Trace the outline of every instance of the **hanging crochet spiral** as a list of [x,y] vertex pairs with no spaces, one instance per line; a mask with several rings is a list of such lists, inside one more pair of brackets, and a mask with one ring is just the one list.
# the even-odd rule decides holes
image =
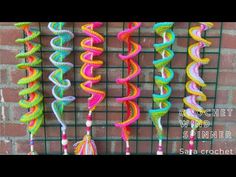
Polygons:
[[189,56],[190,56],[193,61],[187,66],[186,71],[187,75],[190,80],[186,83],[186,89],[187,91],[190,95],[184,98],[183,101],[188,108],[187,109],[183,111],[183,116],[190,120],[191,120],[191,127],[192,129],[190,133],[189,149],[189,153],[191,156],[194,149],[194,137],[195,131],[199,126],[203,124],[203,120],[198,116],[197,112],[201,113],[205,113],[205,110],[196,102],[199,101],[206,101],[207,99],[206,95],[201,91],[200,92],[200,87],[206,87],[206,85],[202,78],[200,77],[199,73],[199,69],[202,65],[206,64],[210,61],[209,58],[201,58],[200,54],[200,50],[205,47],[209,47],[212,43],[201,37],[203,32],[213,27],[213,23],[207,22],[202,22],[201,21],[200,26],[196,26],[189,29],[189,33],[192,38],[197,41],[197,42],[189,46],[188,51]]
[[84,82],[80,84],[81,88],[87,93],[92,95],[88,98],[88,108],[89,112],[87,117],[86,126],[86,135],[84,136],[82,141],[78,142],[74,145],[75,149],[75,154],[78,155],[96,155],[97,151],[95,143],[91,138],[92,114],[92,113],[96,108],[96,106],[102,102],[105,96],[105,92],[92,88],[94,84],[97,84],[101,79],[101,75],[94,76],[93,73],[94,69],[100,68],[103,63],[102,61],[97,59],[95,60],[94,61],[94,57],[100,56],[103,52],[103,48],[93,46],[95,45],[93,44],[99,44],[104,42],[104,40],[103,36],[93,30],[96,28],[100,28],[103,24],[100,22],[92,22],[94,23],[87,24],[82,26],[82,30],[88,37],[82,40],[81,42],[81,46],[85,51],[85,52],[81,54],[80,58],[83,63],[84,63],[80,71],[81,76],[87,81]]
[[161,74],[161,76],[155,76],[155,82],[158,87],[160,91],[160,94],[153,94],[153,100],[158,107],[159,105],[159,109],[153,109],[149,110],[149,113],[152,121],[156,128],[158,136],[159,142],[158,146],[157,155],[162,155],[163,153],[162,141],[163,139],[163,129],[161,121],[161,118],[168,112],[171,107],[171,103],[168,100],[171,94],[172,90],[170,86],[168,85],[173,78],[174,77],[174,73],[172,69],[166,66],[170,63],[174,56],[174,52],[170,48],[170,46],[174,44],[175,39],[175,35],[173,31],[171,29],[174,23],[172,22],[165,22],[161,23],[156,23],[153,27],[157,34],[162,37],[163,41],[162,43],[154,44],[154,46],[155,50],[163,57],[160,59],[154,59],[153,63],[155,67]]
[[61,143],[63,147],[64,152],[64,156],[68,154],[68,141],[66,133],[66,124],[63,120],[63,116],[64,106],[68,105],[69,104],[76,99],[72,96],[63,96],[65,91],[71,86],[71,84],[70,80],[66,79],[63,78],[65,73],[69,71],[73,66],[73,64],[68,62],[64,62],[67,56],[71,53],[72,49],[71,47],[65,46],[64,45],[70,41],[74,36],[72,32],[68,30],[63,29],[64,23],[65,22],[50,22],[48,25],[49,30],[55,35],[58,35],[50,41],[51,46],[55,52],[51,54],[49,58],[51,62],[57,69],[50,74],[49,76],[49,80],[51,81],[55,84],[52,90],[52,93],[55,99],[51,104],[52,109],[58,121],[61,125],[62,135],[62,141]]
[[135,85],[129,82],[131,81],[131,80],[140,74],[141,70],[139,65],[135,62],[133,58],[137,56],[141,50],[141,46],[131,39],[131,36],[134,31],[140,28],[141,24],[140,22],[130,22],[128,25],[128,29],[124,29],[126,30],[120,32],[117,36],[119,40],[124,42],[127,44],[128,48],[128,54],[126,55],[119,54],[119,58],[126,63],[128,72],[126,73],[129,75],[124,78],[119,78],[115,81],[119,84],[125,85],[126,87],[127,94],[126,96],[121,98],[117,98],[116,101],[120,103],[124,103],[126,106],[127,112],[125,121],[115,123],[115,126],[121,128],[121,135],[122,139],[126,142],[126,155],[130,155],[129,137],[130,135],[130,128],[129,126],[139,119],[140,115],[140,109],[136,102],[133,101],[140,96],[140,89]]
[[42,61],[39,57],[36,56],[36,52],[40,50],[41,45],[31,41],[35,39],[40,35],[40,32],[35,30],[30,30],[30,22],[21,22],[15,24],[16,27],[23,30],[25,34],[26,38],[17,39],[16,42],[24,44],[26,47],[26,52],[22,52],[16,55],[16,59],[21,59],[25,58],[26,62],[18,64],[17,67],[18,69],[27,70],[27,76],[20,79],[18,82],[19,85],[28,85],[28,88],[24,89],[19,92],[19,95],[25,97],[19,101],[19,105],[23,108],[30,110],[20,118],[20,121],[28,124],[27,128],[30,134],[30,150],[29,155],[33,155],[38,154],[34,150],[34,144],[33,135],[37,132],[39,128],[42,123],[44,117],[43,114],[43,103],[42,105],[43,96],[39,90],[41,86],[39,79],[43,73],[34,67],[38,66]]

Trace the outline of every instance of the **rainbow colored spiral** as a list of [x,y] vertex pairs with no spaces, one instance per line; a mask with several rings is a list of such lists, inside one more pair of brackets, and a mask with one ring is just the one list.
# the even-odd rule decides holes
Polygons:
[[64,61],[70,53],[71,53],[72,49],[71,47],[65,46],[69,41],[71,41],[74,36],[74,35],[71,31],[63,29],[64,23],[65,22],[50,22],[48,25],[49,30],[55,35],[58,35],[52,39],[50,43],[52,48],[56,51],[55,52],[51,54],[49,58],[51,62],[57,69],[50,74],[49,76],[49,80],[51,81],[55,84],[52,90],[52,93],[55,99],[51,104],[52,109],[58,121],[61,125],[62,135],[62,144],[64,152],[64,156],[68,154],[68,141],[66,133],[66,124],[63,120],[63,118],[64,106],[69,105],[72,101],[76,100],[74,96],[64,96],[64,92],[71,86],[71,84],[70,80],[66,79],[64,79],[64,74],[68,72],[73,66],[73,64],[68,62],[64,62]]
[[200,22],[200,26],[196,26],[189,29],[189,33],[192,38],[197,42],[189,46],[188,51],[189,56],[190,56],[193,61],[187,66],[186,71],[187,75],[190,80],[186,83],[186,89],[187,91],[190,95],[184,98],[183,101],[188,108],[187,109],[183,111],[183,116],[190,120],[191,120],[191,125],[192,129],[190,133],[189,152],[190,156],[191,155],[194,149],[194,137],[195,131],[198,127],[204,123],[204,121],[198,116],[197,112],[201,113],[205,113],[205,110],[196,102],[201,101],[206,101],[207,99],[206,95],[200,90],[200,87],[206,87],[206,85],[202,78],[200,77],[199,72],[199,68],[203,65],[208,64],[210,60],[209,58],[201,58],[200,54],[200,50],[205,47],[209,47],[212,43],[201,37],[203,32],[213,27],[213,23],[207,22]]
[[129,139],[130,133],[130,128],[129,126],[139,119],[140,115],[140,109],[136,102],[134,100],[140,96],[140,89],[135,85],[129,82],[131,81],[131,80],[139,75],[141,71],[140,67],[137,62],[134,61],[134,58],[140,53],[141,49],[141,45],[132,40],[131,36],[134,31],[140,28],[141,24],[140,22],[130,22],[128,25],[128,29],[125,29],[125,30],[118,33],[117,38],[121,41],[126,43],[128,47],[128,54],[126,55],[119,54],[119,58],[126,63],[128,72],[127,71],[128,75],[124,78],[119,78],[116,80],[117,84],[121,84],[126,86],[127,95],[124,97],[115,99],[118,102],[126,105],[127,112],[125,121],[115,123],[115,126],[121,128],[121,134],[122,140],[126,142],[126,155],[129,155],[130,153]]
[[31,41],[37,38],[40,34],[40,32],[35,30],[30,29],[30,22],[22,22],[14,24],[16,27],[23,30],[26,38],[21,38],[16,40],[17,43],[25,44],[23,45],[26,46],[26,51],[20,53],[16,55],[16,59],[25,59],[25,62],[18,64],[16,68],[28,71],[27,72],[27,76],[20,79],[18,82],[19,85],[28,85],[27,89],[20,90],[19,95],[25,97],[19,101],[19,105],[23,108],[30,110],[20,118],[20,121],[28,124],[27,128],[30,134],[30,144],[31,150],[29,154],[30,155],[38,154],[34,150],[34,146],[33,136],[38,130],[43,121],[44,116],[43,113],[43,106],[42,99],[43,101],[43,96],[39,90],[41,86],[39,80],[42,74],[42,73],[39,69],[33,68],[39,65],[42,61],[36,54],[40,49],[41,45]]
[[161,37],[163,41],[162,43],[154,44],[154,46],[155,50],[163,57],[160,59],[156,59],[152,62],[160,74],[160,77],[159,75],[155,76],[155,82],[159,89],[160,93],[158,94],[153,94],[153,100],[158,107],[159,105],[159,109],[153,109],[149,110],[149,113],[152,121],[155,126],[158,133],[159,144],[158,145],[157,155],[162,155],[163,153],[162,141],[163,139],[163,129],[161,121],[161,118],[166,115],[171,107],[171,103],[168,100],[171,94],[172,90],[170,86],[168,85],[174,77],[174,73],[172,69],[166,66],[170,63],[174,56],[174,52],[170,48],[170,46],[174,44],[175,40],[175,35],[171,28],[173,28],[172,27],[174,23],[172,22],[163,22],[161,23],[156,23],[153,27],[157,34]]
[[81,47],[86,51],[81,54],[80,58],[83,63],[84,63],[81,68],[80,73],[81,75],[86,81],[80,84],[81,88],[87,93],[91,95],[88,99],[88,108],[89,112],[87,117],[86,126],[86,132],[87,132],[82,141],[78,142],[74,145],[75,149],[75,154],[78,155],[96,155],[97,151],[95,143],[91,138],[91,132],[90,134],[92,123],[92,111],[94,111],[95,110],[97,105],[101,103],[105,97],[105,92],[102,91],[97,89],[93,88],[93,85],[98,83],[101,79],[101,75],[94,76],[93,73],[94,69],[96,69],[102,66],[103,62],[103,61],[96,59],[95,61],[94,58],[100,56],[103,52],[103,48],[97,47],[93,45],[95,44],[99,44],[104,42],[104,39],[102,35],[95,31],[93,29],[98,28],[104,25],[100,22],[93,22],[82,26],[82,32],[89,36],[81,41]]

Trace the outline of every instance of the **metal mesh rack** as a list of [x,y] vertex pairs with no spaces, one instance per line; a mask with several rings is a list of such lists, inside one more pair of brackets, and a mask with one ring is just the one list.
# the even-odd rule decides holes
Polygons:
[[[121,30],[127,27],[127,23],[117,23],[114,28],[114,23],[105,22],[102,29],[98,31],[105,36],[104,49],[104,53],[102,57],[104,65],[95,71],[102,74],[102,81],[96,87],[106,91],[107,95],[103,102],[94,112],[94,123],[92,129],[92,136],[96,143],[99,154],[124,154],[124,145],[120,136],[120,129],[114,127],[114,122],[118,121],[124,118],[125,108],[120,104],[115,102],[115,98],[125,95],[124,89],[117,85],[114,78],[125,74],[124,64],[118,59],[117,54],[126,52],[126,46],[118,41],[116,38],[117,31]],[[141,96],[136,100],[141,108],[141,117],[139,121],[132,126],[132,135],[130,139],[132,154],[155,154],[157,140],[155,135],[156,133],[148,115],[148,109],[155,108],[152,99],[152,95],[157,89],[153,79],[156,72],[152,62],[156,55],[151,45],[158,42],[158,37],[154,32],[150,30],[154,22],[146,22],[146,26],[140,28],[138,32],[133,35],[134,39],[145,46],[136,60],[141,65],[142,73],[148,72],[146,75],[142,74],[134,81],[141,89]],[[173,106],[167,115],[162,119],[165,131],[164,146],[164,154],[178,154],[178,148],[186,146],[188,139],[183,139],[183,133],[186,128],[180,128],[178,121],[180,119],[178,110],[183,108],[182,98],[187,95],[184,88],[187,80],[185,76],[185,69],[190,60],[187,51],[187,47],[193,42],[187,31],[194,24],[190,22],[184,23],[184,27],[174,27],[173,29],[176,34],[176,38],[178,45],[173,46],[175,57],[170,65],[177,74],[173,81],[169,84],[174,90],[170,100],[173,104]],[[51,93],[52,83],[47,79],[48,75],[54,68],[48,59],[52,51],[49,44],[50,39],[54,37],[47,28],[47,23],[35,23],[35,27],[41,31],[41,35],[39,41],[43,46],[40,52],[43,62],[39,67],[43,72],[42,81],[42,92],[44,96],[44,109],[45,119],[41,129],[35,139],[35,143],[41,147],[41,154],[62,154],[60,127],[54,116],[50,107],[53,97]],[[81,39],[86,36],[80,32],[80,23],[69,23],[64,27],[74,31],[75,37],[71,43],[73,50],[68,60],[75,65],[65,77],[70,79],[72,84],[70,89],[66,94],[76,96],[76,101],[65,108],[65,119],[68,127],[69,151],[72,152],[72,144],[80,140],[85,132],[85,122],[87,111],[86,105],[88,96],[81,90],[79,84],[84,81],[79,74],[81,64],[79,56],[83,50],[79,47]],[[218,82],[222,31],[223,27],[223,23],[217,23],[216,28],[204,34],[204,38],[213,41],[213,47],[201,51],[202,56],[207,56],[212,60],[210,64],[202,67],[200,71],[203,78],[209,86],[206,90],[208,101],[202,104],[207,108],[215,108]],[[203,148],[213,149],[214,139],[196,139],[196,148]],[[214,130],[214,117],[206,118],[212,123],[208,129]],[[214,79],[208,80],[208,75],[213,75]],[[180,28],[185,29],[187,32],[179,31]]]

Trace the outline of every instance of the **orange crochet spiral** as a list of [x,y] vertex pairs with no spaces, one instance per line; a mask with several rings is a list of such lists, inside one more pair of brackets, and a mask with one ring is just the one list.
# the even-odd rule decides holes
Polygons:
[[105,92],[102,91],[94,88],[92,88],[94,84],[98,83],[101,79],[101,75],[94,76],[93,74],[93,70],[99,68],[103,63],[102,61],[97,59],[95,60],[94,61],[94,57],[100,56],[103,52],[103,48],[97,47],[94,46],[94,44],[104,43],[104,37],[97,32],[93,30],[96,28],[103,26],[101,22],[94,22],[82,26],[82,30],[88,37],[82,40],[81,45],[81,47],[86,51],[81,54],[80,58],[83,63],[84,63],[82,67],[81,68],[80,73],[81,75],[86,81],[80,84],[81,88],[87,93],[91,95],[88,99],[88,108],[89,112],[87,117],[86,126],[86,132],[87,132],[82,141],[79,142],[74,145],[75,147],[75,154],[78,155],[96,155],[97,153],[97,149],[95,143],[91,138],[91,132],[90,134],[92,123],[92,113],[96,108],[96,106],[102,102],[105,96]]

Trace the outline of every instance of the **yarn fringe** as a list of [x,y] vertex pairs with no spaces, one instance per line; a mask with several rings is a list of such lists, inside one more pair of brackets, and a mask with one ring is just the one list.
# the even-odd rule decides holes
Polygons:
[[94,140],[92,140],[90,135],[85,135],[82,141],[80,141],[75,144],[74,145],[74,151],[75,155],[97,155],[97,150]]

